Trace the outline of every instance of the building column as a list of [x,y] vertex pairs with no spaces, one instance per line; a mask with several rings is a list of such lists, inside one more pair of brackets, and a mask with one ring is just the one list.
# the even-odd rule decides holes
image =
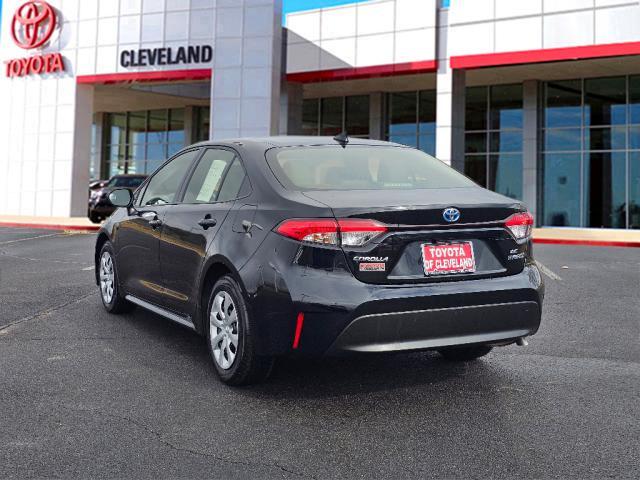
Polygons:
[[211,120],[211,138],[216,139],[250,136],[265,136],[277,134],[280,127],[280,97],[282,50],[282,0],[237,0],[224,3],[230,7],[218,5],[216,12],[215,48],[212,85]]
[[438,14],[438,69],[436,75],[437,90],[436,107],[436,157],[445,163],[460,171],[464,171],[465,119],[465,104],[466,72],[462,70],[452,70],[449,63],[448,40],[449,29],[448,24],[448,9],[439,9]]
[[73,140],[73,158],[71,166],[71,183],[70,216],[86,217],[88,205],[88,191],[91,156],[93,115],[94,103],[94,85],[77,85],[75,99],[75,114]]
[[538,136],[539,88],[539,82],[535,80],[532,80],[523,82],[523,170],[522,174],[523,182],[523,201],[536,220],[538,225],[540,222],[537,216],[538,194],[537,182],[538,168],[538,156],[539,140]]

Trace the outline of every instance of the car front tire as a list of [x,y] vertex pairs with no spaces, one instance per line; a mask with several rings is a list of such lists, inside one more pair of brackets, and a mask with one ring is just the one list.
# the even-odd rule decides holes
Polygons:
[[438,351],[447,361],[466,362],[475,360],[486,355],[492,351],[492,347],[484,345],[474,345],[470,346],[459,346],[440,349]]
[[135,306],[127,301],[124,297],[119,285],[114,251],[111,243],[107,241],[101,249],[96,267],[98,271],[98,278],[101,298],[104,308],[110,313],[116,314],[131,311]]
[[241,287],[234,278],[229,275],[225,275],[216,282],[209,296],[206,320],[206,335],[208,348],[216,371],[220,379],[228,385],[237,386],[259,383],[267,379],[270,374],[274,364],[273,357],[261,356],[256,353],[255,338],[255,323],[248,310]]

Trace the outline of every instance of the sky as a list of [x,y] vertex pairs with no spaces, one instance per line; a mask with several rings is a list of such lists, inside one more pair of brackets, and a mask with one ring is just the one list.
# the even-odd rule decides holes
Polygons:
[[355,3],[358,1],[365,1],[363,0],[283,0],[283,9],[285,14],[288,13],[298,11],[313,9],[324,7]]

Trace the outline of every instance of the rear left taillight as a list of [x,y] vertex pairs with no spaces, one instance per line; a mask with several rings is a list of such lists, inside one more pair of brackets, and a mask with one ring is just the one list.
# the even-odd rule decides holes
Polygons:
[[531,237],[534,221],[533,216],[528,212],[520,212],[511,216],[505,221],[505,225],[517,240],[522,240]]
[[276,228],[276,232],[284,236],[303,242],[318,244],[352,247],[360,247],[365,245],[388,230],[386,226],[374,220],[356,219],[342,219],[337,221],[329,219],[291,219],[283,222]]

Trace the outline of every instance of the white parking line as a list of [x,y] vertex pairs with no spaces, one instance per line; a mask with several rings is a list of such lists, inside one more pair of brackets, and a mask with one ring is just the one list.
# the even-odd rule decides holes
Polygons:
[[562,278],[556,274],[547,267],[541,263],[540,262],[536,262],[541,272],[550,278],[557,281],[562,281]]
[[0,242],[0,245],[6,245],[23,242],[31,240],[44,238],[60,236],[60,232],[55,234],[51,234],[38,236],[19,239],[10,241]]

